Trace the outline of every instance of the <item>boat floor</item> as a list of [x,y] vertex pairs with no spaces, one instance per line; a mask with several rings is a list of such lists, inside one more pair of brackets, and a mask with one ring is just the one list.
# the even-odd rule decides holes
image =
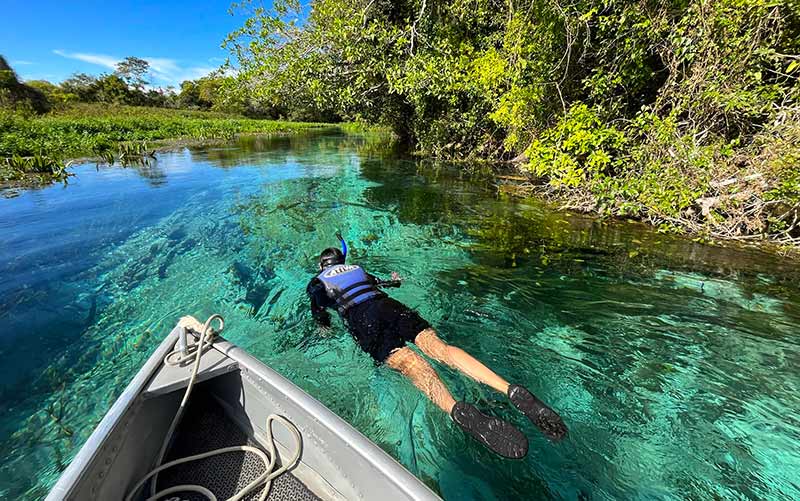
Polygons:
[[[248,445],[264,449],[249,438],[227,415],[220,404],[202,392],[198,392],[192,398],[179,426],[165,462],[224,447],[239,445]],[[161,473],[158,479],[158,490],[185,483],[201,485],[212,491],[220,500],[227,499],[265,472],[265,468],[261,460],[253,454],[236,452],[214,456],[201,460],[176,466]],[[267,501],[320,501],[298,478],[287,472],[274,479]],[[188,493],[181,493],[180,498],[189,501],[207,501],[204,495]],[[244,497],[245,501],[256,500],[262,492],[263,487]]]

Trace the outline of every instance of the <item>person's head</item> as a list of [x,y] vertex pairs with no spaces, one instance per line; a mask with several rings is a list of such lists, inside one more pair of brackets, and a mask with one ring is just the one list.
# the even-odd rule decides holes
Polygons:
[[330,266],[338,264],[344,264],[345,260],[343,253],[339,249],[333,248],[327,248],[320,254],[319,261],[319,267],[320,271]]

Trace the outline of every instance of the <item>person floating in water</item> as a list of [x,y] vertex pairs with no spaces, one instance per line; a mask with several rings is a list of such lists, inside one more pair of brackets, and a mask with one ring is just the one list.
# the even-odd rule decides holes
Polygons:
[[319,272],[307,286],[313,318],[322,326],[330,327],[331,318],[326,308],[335,308],[343,319],[345,325],[363,351],[372,356],[377,363],[383,363],[404,375],[434,403],[448,414],[459,427],[496,453],[507,458],[519,459],[527,455],[528,443],[526,436],[510,423],[483,413],[471,404],[463,401],[456,401],[428,361],[406,345],[410,342],[417,345],[424,354],[457,370],[469,377],[507,395],[515,407],[521,411],[551,440],[559,440],[566,435],[567,429],[560,416],[525,388],[508,382],[463,350],[442,341],[430,324],[414,311],[382,291],[381,287],[398,287],[401,283],[396,273],[392,273],[392,280],[383,281],[368,273],[358,266],[345,264],[346,247],[339,234],[344,252],[334,248],[326,248],[319,257]]

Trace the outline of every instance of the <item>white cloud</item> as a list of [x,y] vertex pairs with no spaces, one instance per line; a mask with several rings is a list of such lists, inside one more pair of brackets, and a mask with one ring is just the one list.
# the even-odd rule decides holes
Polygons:
[[175,60],[164,58],[143,58],[147,60],[151,67],[154,71],[163,72],[174,72],[180,70]]
[[22,60],[18,60],[16,61],[12,61],[12,66],[27,65],[34,65],[35,63],[28,61]]
[[[149,73],[154,81],[154,84],[166,86],[171,85],[178,86],[183,80],[191,80],[203,77],[217,68],[202,66],[197,66],[183,67],[176,60],[168,58],[152,57],[141,57],[149,63],[150,69]],[[53,50],[54,53],[63,57],[74,59],[105,67],[113,70],[122,58],[102,54],[72,53],[61,50]]]
[[103,66],[107,68],[114,69],[120,60],[121,59],[110,56],[97,54],[75,53],[71,53],[60,50],[53,50],[54,53],[63,57],[79,60],[92,64]]
[[216,68],[200,66],[183,68],[174,59],[147,57],[143,57],[150,65],[150,72],[154,79],[167,84],[177,85],[184,80],[193,80],[205,76]]

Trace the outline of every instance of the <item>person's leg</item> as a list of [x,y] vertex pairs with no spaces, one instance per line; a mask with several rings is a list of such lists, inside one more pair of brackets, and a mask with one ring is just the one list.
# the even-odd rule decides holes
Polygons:
[[456,402],[431,365],[422,357],[408,347],[402,347],[394,351],[386,358],[385,362],[389,367],[398,371],[404,375],[434,403],[447,413],[450,414]]
[[508,458],[519,459],[525,456],[528,450],[528,441],[524,434],[508,422],[484,414],[472,405],[462,401],[456,402],[431,365],[422,357],[408,347],[402,347],[391,352],[384,362],[390,367],[402,373],[435,404],[448,413],[455,423],[470,435],[496,453]]
[[414,342],[425,354],[460,371],[473,379],[489,386],[504,394],[508,394],[509,383],[490,369],[462,349],[443,342],[432,328],[428,328],[417,335]]
[[458,370],[472,378],[489,386],[507,395],[515,406],[527,416],[545,435],[554,440],[562,438],[568,431],[560,416],[525,388],[519,385],[511,385],[497,374],[460,348],[447,344],[440,340],[432,328],[428,328],[419,333],[414,341],[425,354]]

